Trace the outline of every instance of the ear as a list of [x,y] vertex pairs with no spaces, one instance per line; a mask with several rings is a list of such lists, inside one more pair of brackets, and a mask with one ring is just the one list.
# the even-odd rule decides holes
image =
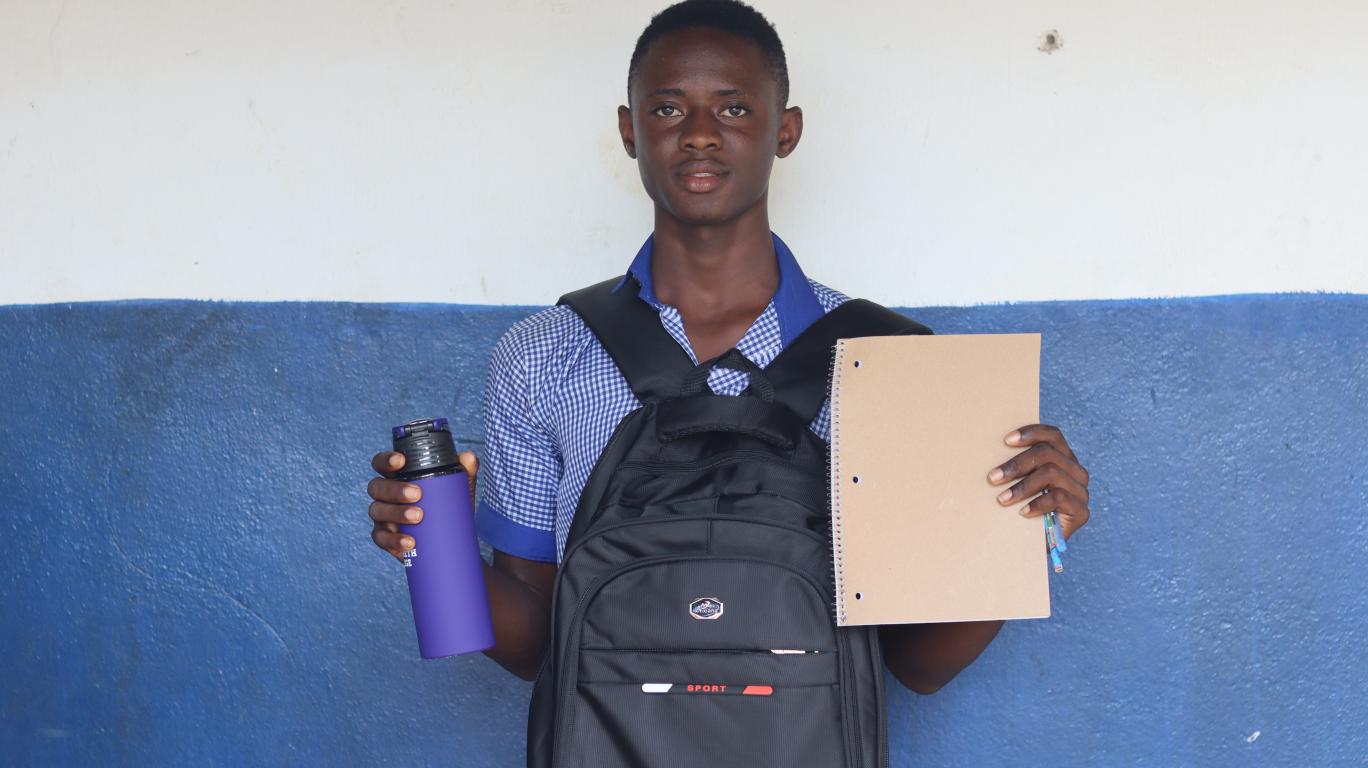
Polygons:
[[793,152],[800,140],[803,128],[803,117],[801,107],[794,106],[788,108],[781,114],[776,153],[777,157],[784,158]]
[[632,121],[632,113],[629,107],[625,106],[618,106],[618,125],[624,148],[629,157],[633,159],[637,158],[635,143],[634,129]]

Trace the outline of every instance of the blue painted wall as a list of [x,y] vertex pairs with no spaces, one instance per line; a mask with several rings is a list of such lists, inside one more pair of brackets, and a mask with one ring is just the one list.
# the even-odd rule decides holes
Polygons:
[[[466,443],[480,449],[478,413],[487,355],[496,338],[528,309],[405,305],[128,302],[0,308],[0,606],[0,756],[15,765],[520,765],[528,688],[482,657],[419,662],[400,567],[369,544],[364,492],[369,455],[385,445],[388,426],[419,415],[450,413]],[[1047,303],[912,311],[939,332],[1044,331],[1043,414],[1065,428],[1093,475],[1094,522],[1074,541],[1067,574],[1053,579],[1054,619],[1012,624],[976,665],[935,697],[892,696],[893,765],[1192,765],[1215,766],[1356,765],[1368,762],[1368,613],[1368,297],[1364,296],[1297,295],[1131,302]]]

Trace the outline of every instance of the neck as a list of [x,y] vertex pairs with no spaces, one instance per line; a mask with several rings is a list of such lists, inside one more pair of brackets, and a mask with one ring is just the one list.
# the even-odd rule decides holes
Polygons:
[[721,225],[691,225],[680,222],[660,210],[656,211],[652,258],[652,277],[657,297],[663,302],[679,308],[685,315],[714,316],[748,312],[756,314],[768,304],[778,288],[779,274],[766,208],[762,203],[735,220]]

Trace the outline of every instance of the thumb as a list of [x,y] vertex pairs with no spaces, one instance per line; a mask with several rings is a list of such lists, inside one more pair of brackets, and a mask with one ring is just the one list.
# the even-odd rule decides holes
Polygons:
[[475,453],[471,451],[465,451],[458,454],[458,459],[462,467],[468,478],[472,507],[475,502],[476,476],[478,472],[479,462]]

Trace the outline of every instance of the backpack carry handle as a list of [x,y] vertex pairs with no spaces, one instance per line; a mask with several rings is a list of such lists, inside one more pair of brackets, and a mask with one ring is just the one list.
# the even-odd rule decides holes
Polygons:
[[759,366],[745,356],[735,347],[715,358],[699,364],[686,376],[680,393],[683,398],[699,394],[705,390],[709,376],[717,368],[729,369],[748,373],[750,377],[749,389],[753,390],[765,403],[773,403],[775,391],[772,383]]

